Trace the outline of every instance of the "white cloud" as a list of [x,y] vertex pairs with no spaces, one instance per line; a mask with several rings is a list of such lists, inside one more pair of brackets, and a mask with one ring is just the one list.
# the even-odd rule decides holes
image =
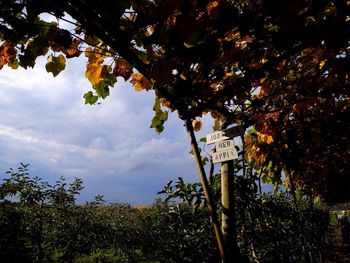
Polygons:
[[52,153],[48,153],[48,160],[53,163],[57,164],[62,162],[64,158],[62,158],[62,157],[59,153],[51,152]]
[[156,193],[169,180],[182,176],[192,181],[197,179],[195,165],[189,154],[190,146],[182,123],[175,114],[171,115],[162,135],[158,135],[149,127],[153,114],[152,109],[154,98],[152,92],[135,93],[130,85],[120,81],[111,91],[111,96],[99,105],[85,105],[82,97],[85,92],[91,89],[88,81],[84,78],[85,60],[81,59],[76,63],[68,63],[66,70],[55,78],[45,72],[45,59],[41,59],[35,69],[14,71],[4,68],[0,72],[0,95],[2,99],[0,126],[0,179],[8,168],[17,167],[19,162],[31,164],[32,172],[46,179],[55,180],[61,175],[68,178],[78,177],[83,179],[86,189],[81,197],[81,201],[91,200],[96,193],[104,194],[107,200],[120,200],[137,203],[149,203],[156,197]]
[[95,149],[104,149],[108,146],[107,145],[106,139],[102,138],[103,137],[99,136],[95,138],[94,138],[91,142],[89,146],[90,148]]

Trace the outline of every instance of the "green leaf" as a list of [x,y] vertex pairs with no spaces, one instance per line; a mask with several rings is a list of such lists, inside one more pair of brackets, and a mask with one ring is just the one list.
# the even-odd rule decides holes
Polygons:
[[163,125],[168,118],[168,111],[164,111],[161,109],[160,100],[158,97],[156,97],[155,102],[153,109],[155,113],[155,115],[152,120],[150,128],[154,128],[155,129],[157,133],[161,133],[164,129],[164,127]]
[[56,57],[52,55],[51,54],[48,58],[47,63],[45,66],[47,72],[51,72],[55,78],[62,70],[66,69],[65,68],[66,60],[64,56],[62,55],[60,55]]
[[97,37],[93,35],[85,34],[84,39],[84,43],[85,41],[88,45],[93,46],[98,46],[96,45],[100,44],[101,40]]
[[107,82],[103,81],[100,82],[94,86],[93,87],[95,90],[97,95],[103,99],[105,99],[108,95],[109,97],[110,92],[109,89],[108,85],[109,86]]
[[85,100],[85,104],[89,104],[92,105],[96,103],[98,99],[98,96],[94,95],[92,91],[90,91],[86,93],[85,92],[84,96],[83,96]]
[[202,137],[199,141],[201,142],[205,142],[206,144],[206,137]]
[[116,82],[117,82],[116,75],[111,73],[106,73],[105,77],[104,75],[104,80],[109,86],[113,87]]
[[10,61],[7,65],[12,69],[18,69],[19,65],[19,63],[17,59],[16,59],[11,63]]
[[29,67],[32,67],[32,69],[35,65],[35,60],[36,58],[30,52],[26,50],[24,54],[23,55],[19,55],[20,66],[26,69]]
[[154,128],[155,129],[157,133],[161,133],[164,129],[163,123],[162,123],[156,116],[152,119],[150,128]]
[[49,50],[48,45],[48,41],[44,38],[41,36],[39,36],[29,41],[26,49],[36,58],[39,56],[45,55],[48,51]]

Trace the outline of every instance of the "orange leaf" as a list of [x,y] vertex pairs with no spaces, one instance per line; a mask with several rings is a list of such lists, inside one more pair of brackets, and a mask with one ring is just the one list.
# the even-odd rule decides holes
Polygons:
[[97,84],[101,81],[102,81],[104,76],[107,71],[107,66],[105,65],[93,64],[89,63],[88,65],[87,63],[87,69],[85,75],[93,86]]
[[217,1],[214,1],[210,2],[207,6],[207,11],[210,16],[215,14],[215,7],[216,9],[219,5],[219,2]]
[[13,62],[14,61],[16,57],[16,53],[15,49],[9,42],[5,41],[0,47],[0,69],[6,64],[9,62]]
[[257,165],[261,166],[265,163],[265,159],[266,160],[264,155],[263,154],[259,154],[261,155],[257,155],[255,158],[255,162],[256,160]]
[[5,60],[1,57],[3,56],[0,56],[0,69],[6,64]]
[[202,126],[202,122],[200,120],[196,120],[196,119],[192,121],[193,128],[195,132],[197,132],[201,130]]
[[123,77],[126,82],[130,77],[132,74],[133,67],[124,59],[118,59],[116,62],[114,70],[114,74],[117,76],[119,76]]
[[150,90],[152,86],[148,79],[144,77],[141,73],[133,73],[131,76],[132,79],[129,81],[133,84],[135,91],[142,91],[143,89]]
[[268,144],[272,144],[274,141],[272,136],[267,134],[262,134],[264,133],[257,132],[259,139],[264,142]]
[[94,64],[99,64],[103,62],[104,56],[101,54],[96,52],[90,48],[87,48],[85,51],[85,55],[88,59],[89,63]]
[[166,107],[170,107],[171,105],[171,103],[167,100],[165,98],[161,98],[160,101],[162,105]]
[[81,42],[79,39],[74,39],[71,44],[70,48],[66,49],[65,52],[64,52],[67,58],[71,58],[80,56],[81,52],[78,47],[79,47],[79,46]]

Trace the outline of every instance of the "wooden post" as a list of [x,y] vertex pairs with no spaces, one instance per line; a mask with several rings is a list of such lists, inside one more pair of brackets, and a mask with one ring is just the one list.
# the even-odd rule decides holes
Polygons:
[[215,203],[212,196],[209,186],[205,171],[201,158],[197,143],[192,124],[192,122],[189,118],[185,122],[186,127],[191,143],[192,149],[197,166],[199,173],[203,189],[207,202],[214,229],[214,232],[218,247],[221,258],[223,263],[230,262],[226,258],[226,251],[220,226],[219,220],[217,215]]
[[[224,244],[226,249],[226,256],[227,262],[244,263],[248,263],[249,261],[247,257],[241,255],[237,242],[236,235],[235,205],[235,186],[234,179],[235,175],[234,170],[234,160],[222,162],[221,169],[221,191],[222,213],[222,231],[224,240]],[[243,133],[243,126],[236,126],[230,129],[231,131],[226,134],[227,137],[233,138],[240,135],[240,133]],[[223,131],[226,127],[225,123],[221,128]]]
[[236,242],[236,236],[235,230],[236,228],[235,223],[235,219],[234,188],[234,172],[233,161],[228,161],[221,164],[221,191],[222,213],[222,224],[221,224],[223,236],[224,241],[226,249],[228,262],[233,262],[232,258],[233,258],[234,249]]

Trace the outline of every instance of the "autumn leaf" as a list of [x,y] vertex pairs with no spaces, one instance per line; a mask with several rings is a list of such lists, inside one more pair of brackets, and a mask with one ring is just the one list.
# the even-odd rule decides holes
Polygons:
[[69,31],[68,30],[57,27],[57,24],[53,23],[50,27],[48,31],[46,33],[45,37],[48,38],[51,48],[60,50],[62,49],[66,49],[70,47],[72,43],[72,37]]
[[207,11],[209,16],[215,16],[219,14],[217,14],[218,10],[217,12],[217,8],[220,4],[219,1],[211,1],[207,6]]
[[326,63],[327,62],[323,60],[323,62],[322,60],[319,64],[319,68],[322,69]]
[[0,70],[6,63],[6,61],[2,58],[4,57],[0,56]]
[[195,132],[197,132],[201,130],[202,126],[202,122],[199,120],[195,119],[192,121],[192,125]]
[[101,43],[101,40],[97,37],[93,35],[91,35],[85,34],[84,38],[84,42],[91,46],[96,46]]
[[47,72],[51,72],[55,78],[61,71],[62,71],[65,69],[66,61],[65,57],[62,55],[60,55],[56,57],[52,55],[50,55],[47,60],[47,62],[45,66]]
[[220,121],[216,119],[214,121],[213,130],[215,131],[219,131],[220,129]]
[[121,59],[121,58],[117,60],[115,64],[114,71],[113,71],[116,76],[120,76],[124,78],[125,82],[126,81],[129,79],[133,72],[133,68],[125,59]]
[[147,37],[151,36],[153,34],[155,30],[154,26],[152,25],[149,26],[143,29],[144,35]]
[[130,82],[133,84],[135,91],[142,91],[143,89],[150,90],[152,86],[148,79],[144,77],[141,73],[135,73],[131,75],[132,80],[131,78]]
[[[26,52],[30,53],[30,57],[31,55],[35,60],[38,56],[42,56],[46,55],[49,50],[48,43],[47,39],[41,36],[38,36],[34,38],[29,40],[26,44]],[[54,51],[55,51],[53,48],[51,49]]]
[[106,65],[102,65],[103,61],[106,56],[106,52],[103,52],[97,48],[95,49],[87,48],[85,51],[85,55],[88,59],[87,69],[85,75],[93,86],[94,86],[103,80],[108,72],[112,69]]
[[172,27],[175,26],[177,18],[177,14],[176,13],[168,17],[167,22],[166,20],[166,24],[168,27]]
[[210,112],[212,117],[215,119],[219,120],[220,122],[224,122],[226,120],[225,116],[221,114],[216,111],[212,111]]
[[106,57],[101,53],[97,52],[94,50],[90,48],[87,48],[85,51],[85,56],[87,57],[90,64],[99,64],[103,62],[103,59]]
[[87,65],[87,69],[85,75],[93,86],[94,86],[104,79],[104,76],[107,71],[107,66],[94,63],[90,63],[88,64]]
[[16,59],[12,62],[8,62],[7,66],[8,65],[11,69],[18,69],[19,65],[19,61]]
[[12,62],[13,63],[16,57],[16,53],[15,49],[9,42],[5,41],[0,47],[0,69],[6,64],[10,62]]
[[66,49],[65,52],[64,52],[67,58],[71,58],[80,56],[81,52],[79,49],[79,46],[81,42],[79,39],[74,39],[71,44],[70,48]]
[[[261,166],[259,167],[263,166],[266,160],[265,156],[264,155],[260,153],[261,154],[257,154],[255,158],[255,160],[258,166]],[[259,148],[256,150],[260,150]]]
[[160,101],[162,105],[169,108],[171,105],[171,104],[167,99],[163,98],[161,98]]
[[262,134],[264,133],[257,132],[259,139],[264,142],[268,144],[272,144],[274,141],[272,136],[267,134]]

